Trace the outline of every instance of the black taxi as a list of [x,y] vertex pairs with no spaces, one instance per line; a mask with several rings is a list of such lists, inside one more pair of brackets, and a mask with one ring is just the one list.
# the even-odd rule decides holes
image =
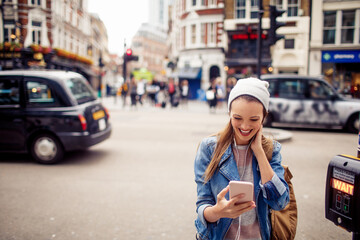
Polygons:
[[112,130],[107,109],[102,104],[95,94],[87,80],[81,75],[74,72],[55,70],[17,70],[15,71],[0,71],[0,152],[30,153],[36,162],[47,164],[58,162],[62,159],[66,151],[85,149],[109,138]]

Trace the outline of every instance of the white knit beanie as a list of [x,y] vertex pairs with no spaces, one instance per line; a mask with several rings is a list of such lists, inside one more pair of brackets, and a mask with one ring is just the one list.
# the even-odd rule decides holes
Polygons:
[[249,95],[257,98],[263,105],[267,112],[268,111],[269,105],[270,95],[268,90],[269,84],[268,82],[260,80],[256,78],[248,78],[244,79],[239,79],[236,84],[231,91],[229,95],[228,104],[228,111],[230,111],[230,107],[233,100],[242,95]]

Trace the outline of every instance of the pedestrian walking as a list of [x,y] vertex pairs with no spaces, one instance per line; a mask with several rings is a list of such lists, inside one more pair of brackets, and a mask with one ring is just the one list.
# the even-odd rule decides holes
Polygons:
[[134,76],[132,76],[131,79],[129,88],[130,92],[131,106],[132,107],[136,107],[137,99],[137,84]]
[[125,80],[121,87],[121,96],[123,100],[123,108],[126,104],[126,100],[128,93],[129,89],[129,85],[128,80],[126,82]]
[[[195,222],[198,239],[258,239],[266,240],[270,239],[271,227],[269,216],[270,209],[279,210],[283,209],[289,202],[289,188],[284,178],[284,170],[281,164],[282,158],[280,153],[281,145],[277,141],[264,137],[262,133],[262,125],[267,114],[269,105],[268,83],[255,78],[239,80],[230,93],[228,103],[229,121],[224,129],[215,135],[203,139],[199,146],[195,159],[194,169],[197,188],[197,210],[198,216]],[[229,180],[239,180],[254,183],[254,201],[239,203],[244,196],[242,193],[229,200]]]
[[210,113],[215,113],[217,104],[218,102],[218,95],[217,97],[218,90],[217,85],[215,79],[212,79],[211,84],[206,93],[206,98],[208,102],[210,110]]
[[145,93],[146,85],[146,81],[148,80],[144,79],[142,79],[137,82],[137,98],[140,104],[143,105],[143,104],[142,100]]
[[182,105],[187,106],[189,95],[189,90],[190,92],[188,80],[186,80],[186,79],[181,81],[180,89],[181,95],[181,103]]
[[168,95],[170,99],[170,105],[173,106],[174,102],[174,96],[176,92],[176,88],[175,83],[173,78],[169,78],[168,84],[167,85],[167,89]]

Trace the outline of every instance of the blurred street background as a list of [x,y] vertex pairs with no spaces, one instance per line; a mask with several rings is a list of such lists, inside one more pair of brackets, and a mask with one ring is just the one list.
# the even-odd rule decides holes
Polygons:
[[[102,240],[131,239],[141,240],[156,239],[194,239],[196,188],[193,171],[193,163],[198,144],[202,138],[221,130],[228,120],[226,101],[228,94],[238,79],[269,74],[291,74],[296,84],[298,76],[320,77],[330,86],[332,95],[311,103],[313,119],[338,120],[348,108],[353,110],[342,124],[359,129],[360,70],[360,1],[348,0],[135,0],[129,1],[97,0],[0,0],[0,70],[12,70],[53,69],[78,72],[87,80],[98,97],[109,110],[113,131],[109,139],[87,150],[67,153],[63,161],[55,165],[41,165],[33,162],[28,154],[0,154],[0,240],[98,239]],[[357,155],[358,135],[338,130],[330,130],[326,127],[322,129],[266,128],[264,133],[279,139],[282,144],[283,162],[289,166],[294,176],[293,181],[298,204],[298,227],[296,240],[336,239],[351,239],[351,234],[325,219],[325,184],[328,162],[337,154]],[[205,93],[210,89],[216,95],[215,107],[210,111]],[[333,108],[335,102],[348,103],[354,104],[340,110]],[[296,113],[306,113],[302,102],[294,108]],[[308,85],[294,85],[295,90],[308,90]],[[286,117],[297,119],[291,111]],[[4,86],[0,84],[0,93],[5,93]],[[291,97],[301,101],[306,97]]]
[[[194,222],[195,218],[196,186],[194,181],[193,164],[198,144],[202,138],[220,130],[229,119],[225,108],[218,109],[217,113],[210,113],[207,105],[202,102],[189,102],[188,108],[156,108],[147,103],[136,110],[114,103],[113,98],[103,100],[104,105],[108,107],[113,125],[113,132],[110,139],[85,151],[72,152],[67,154],[64,161],[55,165],[41,165],[34,163],[28,155],[1,155],[0,166],[0,201],[1,205],[0,224],[0,239],[8,240],[23,239],[31,240],[46,239],[134,239],[138,240],[159,239],[194,239],[195,231]],[[266,134],[281,137],[283,163],[288,164],[294,176],[293,181],[298,204],[298,219],[297,240],[336,239],[351,239],[351,234],[325,219],[325,182],[328,163],[337,154],[356,155],[357,135],[339,131],[282,129],[265,129]]]

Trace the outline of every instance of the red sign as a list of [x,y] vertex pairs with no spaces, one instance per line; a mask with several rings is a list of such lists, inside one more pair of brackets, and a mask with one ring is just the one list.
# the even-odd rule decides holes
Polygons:
[[[232,35],[232,39],[235,40],[243,40],[252,39],[250,40],[256,39],[258,38],[258,34],[254,33],[249,33],[244,34],[236,34]],[[261,37],[262,39],[266,39],[266,35],[264,34],[262,34]]]

